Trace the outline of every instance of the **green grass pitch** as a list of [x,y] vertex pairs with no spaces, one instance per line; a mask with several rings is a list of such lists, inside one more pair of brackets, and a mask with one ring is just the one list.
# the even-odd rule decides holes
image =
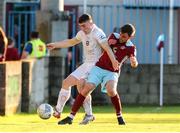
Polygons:
[[[43,120],[38,117],[36,113],[28,114],[18,114],[4,117],[0,116],[0,132],[180,132],[180,107],[176,106],[165,106],[161,108],[153,106],[149,107],[149,106],[145,107],[125,106],[123,108],[123,115],[126,122],[126,126],[121,126],[117,124],[117,120],[116,117],[115,112],[112,106],[93,106],[93,110],[96,120],[87,125],[79,125],[79,123],[82,119],[84,114],[82,109],[77,114],[72,125],[65,125],[61,126],[57,125],[58,120],[52,117],[47,120]],[[66,117],[69,113],[70,108],[66,107],[63,114],[62,113],[62,118]]]

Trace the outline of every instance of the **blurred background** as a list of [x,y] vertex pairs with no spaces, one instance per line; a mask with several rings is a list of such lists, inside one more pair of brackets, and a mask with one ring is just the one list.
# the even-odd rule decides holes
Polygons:
[[[136,69],[132,69],[128,63],[124,66],[119,79],[118,88],[121,98],[122,104],[131,105],[159,105],[160,99],[164,102],[160,106],[165,105],[180,105],[180,28],[180,0],[97,0],[12,0],[0,0],[0,25],[4,30],[7,36],[13,38],[15,42],[15,46],[18,50],[19,55],[21,55],[26,42],[30,40],[30,33],[33,31],[38,31],[41,39],[46,43],[58,41],[74,37],[79,29],[77,21],[79,16],[85,13],[91,14],[96,25],[103,29],[107,36],[113,32],[119,32],[119,28],[126,23],[132,23],[136,28],[136,35],[133,41],[137,48],[137,58],[140,66]],[[36,109],[39,104],[45,102],[55,105],[57,100],[58,95],[63,79],[75,69],[82,61],[82,57],[83,53],[81,44],[71,48],[48,51],[47,55],[40,59],[31,59],[16,61],[8,61],[0,63],[0,114],[3,115],[19,112],[29,112]],[[160,34],[164,34],[164,51],[162,59],[164,68],[163,75],[163,91],[160,91],[160,84],[162,77],[160,77],[161,68],[160,67],[160,59],[161,55],[158,51],[156,45],[157,40]],[[105,105],[110,104],[110,100],[106,94],[102,94],[98,88],[92,93],[93,101],[93,105]],[[72,89],[72,99],[76,97],[77,92],[75,88]]]

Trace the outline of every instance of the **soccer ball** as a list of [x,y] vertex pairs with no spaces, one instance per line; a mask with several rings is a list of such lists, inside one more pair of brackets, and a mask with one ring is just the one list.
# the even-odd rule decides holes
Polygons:
[[53,112],[53,109],[51,105],[46,103],[44,103],[40,105],[37,109],[37,113],[41,119],[48,119],[52,116]]

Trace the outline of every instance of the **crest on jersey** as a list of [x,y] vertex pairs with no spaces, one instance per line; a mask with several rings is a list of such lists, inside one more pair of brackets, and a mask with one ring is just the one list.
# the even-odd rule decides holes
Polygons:
[[121,46],[120,49],[122,49],[122,50],[126,48],[125,46]]
[[86,41],[86,46],[90,45],[89,44],[89,41]]
[[115,54],[117,51],[117,47],[113,47],[113,49],[112,49]]

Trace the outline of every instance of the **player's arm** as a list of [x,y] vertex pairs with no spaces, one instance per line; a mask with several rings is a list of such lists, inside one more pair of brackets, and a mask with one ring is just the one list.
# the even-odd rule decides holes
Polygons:
[[107,40],[106,40],[101,43],[101,47],[106,51],[112,63],[112,65],[114,69],[114,70],[118,70],[119,68],[119,63],[116,59],[114,54],[112,50],[107,42]]
[[82,41],[78,40],[75,36],[74,38],[61,41],[47,44],[47,48],[51,50],[53,49],[60,48],[64,48],[71,47],[75,45],[80,43]]
[[131,67],[136,68],[138,66],[138,62],[136,56],[136,47],[134,46],[131,48],[133,49],[131,55],[130,54],[130,59]]
[[131,56],[130,59],[131,67],[136,68],[138,66],[138,62],[135,56]]

